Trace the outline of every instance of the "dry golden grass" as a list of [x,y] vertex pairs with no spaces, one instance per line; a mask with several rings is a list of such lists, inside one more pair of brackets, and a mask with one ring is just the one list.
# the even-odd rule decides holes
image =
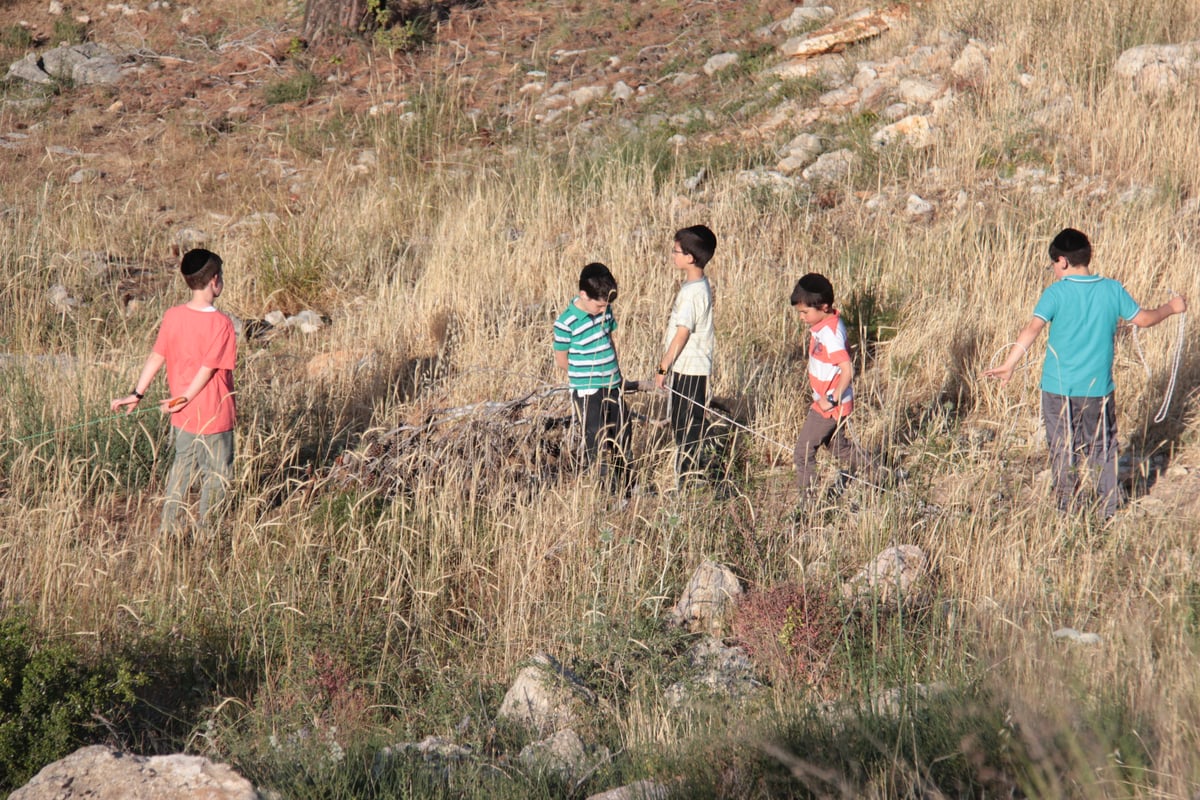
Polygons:
[[[980,377],[1026,320],[1043,285],[1046,242],[1066,224],[1090,233],[1098,272],[1119,279],[1147,306],[1166,301],[1168,288],[1200,302],[1199,197],[1198,94],[1153,103],[1108,82],[1110,63],[1131,42],[1200,38],[1200,13],[1186,4],[1024,1],[999,7],[952,1],[917,10],[902,35],[936,43],[935,31],[960,30],[991,45],[990,80],[961,94],[933,151],[900,175],[884,162],[876,183],[900,199],[915,191],[940,206],[930,222],[870,211],[852,197],[829,210],[760,197],[718,173],[698,196],[681,198],[682,173],[656,180],[654,165],[635,158],[488,150],[428,143],[429,132],[350,118],[349,148],[311,157],[290,138],[241,131],[237,146],[203,143],[173,120],[163,121],[158,160],[170,179],[118,200],[93,184],[29,183],[31,165],[4,163],[0,181],[31,190],[5,194],[0,250],[6,395],[0,425],[6,439],[0,503],[0,599],[29,606],[46,629],[103,641],[120,631],[195,626],[220,618],[277,679],[249,702],[268,708],[307,665],[313,640],[327,630],[377,651],[362,657],[381,695],[403,696],[405,675],[451,670],[500,685],[536,650],[588,656],[574,632],[587,624],[661,615],[702,557],[726,560],[757,586],[808,576],[833,583],[891,544],[917,543],[931,552],[956,621],[946,641],[932,644],[922,681],[963,674],[1003,689],[1032,739],[1071,732],[1086,697],[1118,698],[1152,731],[1156,793],[1184,797],[1200,778],[1200,681],[1196,676],[1200,476],[1193,324],[1169,422],[1151,426],[1169,370],[1176,320],[1140,335],[1152,377],[1147,381],[1129,336],[1118,343],[1119,428],[1141,458],[1158,452],[1188,471],[1165,474],[1109,529],[1052,511],[1037,423],[1036,365],[1003,388]],[[561,381],[550,360],[549,329],[586,261],[605,261],[619,279],[619,344],[627,378],[651,375],[676,281],[667,262],[672,230],[701,221],[721,239],[710,275],[716,286],[719,342],[714,393],[753,401],[747,477],[739,499],[644,497],[617,514],[586,480],[566,480],[527,500],[466,502],[443,487],[484,487],[489,465],[452,464],[401,498],[337,494],[319,475],[367,426],[391,427],[439,408],[510,398]],[[172,269],[171,229],[183,223],[208,230],[228,269],[223,307],[246,319],[314,306],[334,321],[318,334],[241,344],[236,505],[215,543],[164,542],[156,532],[167,441],[156,413],[121,422],[97,419],[137,374],[161,310],[184,297]],[[856,435],[911,473],[910,483],[882,496],[853,485],[836,510],[821,519],[792,523],[788,461],[805,405],[799,331],[786,299],[796,278],[811,269],[829,274],[841,298],[873,294],[890,329],[857,381]],[[658,695],[631,699],[618,727],[628,747],[665,746],[703,734],[702,721],[673,717]],[[102,251],[151,269],[149,296],[129,315],[111,283],[75,254]],[[1070,765],[1044,765],[1045,793],[1122,794],[1125,784],[1066,787]],[[151,460],[139,478],[91,446],[133,440]],[[267,153],[300,169],[305,190],[289,199],[285,181],[256,175]],[[1103,647],[1071,647],[1050,637],[1065,625],[1101,634]],[[66,314],[49,308],[44,293],[59,282],[85,300]],[[1034,192],[1005,180],[1022,167],[1045,169],[1047,189]],[[646,482],[670,476],[668,453],[650,449]],[[381,168],[353,177],[348,170],[364,147],[376,150]],[[869,46],[876,59],[907,44],[900,34]],[[305,365],[321,354],[335,366],[315,379]],[[73,363],[61,369],[25,358],[63,354]],[[237,225],[255,211],[276,213],[277,222]],[[1119,199],[1133,185],[1151,190],[1137,203]],[[1050,102],[1067,94],[1073,104],[1056,115]],[[1080,764],[1105,758],[1080,745]],[[164,225],[164,204],[182,212]]]

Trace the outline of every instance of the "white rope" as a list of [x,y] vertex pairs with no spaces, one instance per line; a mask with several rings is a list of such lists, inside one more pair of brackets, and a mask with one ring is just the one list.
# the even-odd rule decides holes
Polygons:
[[772,439],[763,434],[748,427],[702,403],[700,403],[669,386],[664,386],[668,393],[684,400],[698,407],[707,414],[710,414],[751,435],[776,446],[788,452],[793,452],[793,447]]
[[1028,348],[1016,341],[1012,341],[1003,345],[994,352],[989,361],[988,368],[991,369],[995,367],[997,357],[1003,352],[1014,346],[1018,346],[1023,349],[1022,360],[1012,368],[1014,373],[1032,366],[1032,361],[1025,358],[1028,353]]
[[[1153,423],[1161,423],[1166,419],[1172,402],[1182,358],[1186,332],[1186,312],[1179,314],[1177,333],[1170,375],[1162,404],[1153,419]],[[1147,379],[1151,378],[1151,372],[1140,342],[1138,326],[1134,326],[1133,338],[1136,351],[1143,366]]]
[[[698,402],[669,386],[664,386],[668,393],[684,400],[698,407],[707,414],[710,414],[751,435],[790,453],[794,452],[794,447],[772,439],[703,404]],[[875,484],[845,470],[839,470],[846,478],[882,492],[887,491],[884,487]],[[845,425],[847,437],[851,440],[851,446],[858,448],[861,454],[863,450],[853,439],[850,433],[848,419],[843,419],[840,423]]]

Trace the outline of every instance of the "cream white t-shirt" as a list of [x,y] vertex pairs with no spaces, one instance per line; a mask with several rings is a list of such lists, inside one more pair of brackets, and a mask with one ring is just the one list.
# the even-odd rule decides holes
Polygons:
[[711,375],[715,346],[712,293],[709,280],[705,277],[700,279],[683,283],[677,294],[664,338],[664,350],[670,345],[678,327],[686,327],[690,333],[688,340],[672,366],[672,372],[690,375]]

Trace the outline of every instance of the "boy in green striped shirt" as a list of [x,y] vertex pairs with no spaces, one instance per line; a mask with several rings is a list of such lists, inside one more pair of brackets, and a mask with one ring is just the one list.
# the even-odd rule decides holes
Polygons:
[[588,467],[600,460],[601,478],[611,491],[629,493],[627,458],[630,442],[627,408],[622,397],[622,377],[613,336],[617,325],[611,306],[617,296],[617,284],[610,270],[604,264],[593,262],[584,266],[579,279],[579,293],[555,321],[553,331],[553,348],[556,367],[567,372],[573,405],[583,426],[583,466]]

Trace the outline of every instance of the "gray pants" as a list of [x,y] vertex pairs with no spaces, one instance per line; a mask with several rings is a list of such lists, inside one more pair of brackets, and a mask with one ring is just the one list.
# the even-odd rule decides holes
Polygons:
[[823,445],[828,447],[831,453],[849,469],[853,471],[862,466],[863,460],[858,450],[848,439],[845,432],[845,421],[826,418],[810,407],[809,412],[795,445],[794,456],[797,485],[800,492],[804,493],[811,487],[815,477],[815,458],[817,450]]
[[187,495],[197,475],[201,482],[199,505],[195,521],[204,522],[212,515],[222,510],[232,476],[234,448],[234,434],[232,430],[220,433],[200,435],[173,428],[175,457],[167,477],[166,496],[160,530],[167,532],[175,529]]
[[1121,500],[1121,492],[1118,483],[1118,443],[1115,404],[1112,394],[1102,397],[1072,397],[1042,392],[1042,411],[1050,454],[1057,508],[1064,511],[1076,510],[1092,503],[1091,497],[1084,497],[1081,491],[1088,482],[1093,487],[1105,519],[1116,513]]

